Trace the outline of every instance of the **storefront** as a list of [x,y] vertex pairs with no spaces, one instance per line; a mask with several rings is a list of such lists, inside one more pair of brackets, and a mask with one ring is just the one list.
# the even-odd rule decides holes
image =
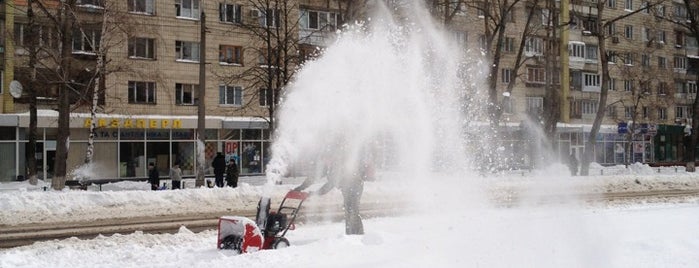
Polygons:
[[[71,131],[67,168],[69,177],[81,176],[106,178],[127,177],[146,177],[148,163],[155,163],[161,175],[165,176],[174,162],[179,161],[184,175],[194,175],[196,167],[196,129],[197,121],[196,117],[168,117],[162,116],[134,117],[108,115],[98,116],[96,120],[97,129],[94,140],[94,155],[91,169],[82,169],[87,149],[91,119],[83,114],[72,114],[70,123]],[[239,117],[208,117],[206,121],[205,156],[207,174],[212,174],[211,162],[217,152],[224,152],[228,159],[237,160],[242,174],[262,173],[269,158],[269,132],[265,121],[257,118]],[[7,181],[25,178],[26,163],[28,114],[19,115],[2,115],[0,122],[0,154],[10,156],[8,160],[0,161],[0,181]],[[36,154],[38,174],[40,179],[52,178],[56,143],[56,117],[51,115],[39,115]]]

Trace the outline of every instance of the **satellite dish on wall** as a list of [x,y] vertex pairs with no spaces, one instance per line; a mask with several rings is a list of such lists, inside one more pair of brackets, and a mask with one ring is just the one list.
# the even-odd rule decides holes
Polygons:
[[16,80],[12,80],[9,86],[10,88],[10,94],[15,98],[20,98],[22,95],[23,88],[20,82]]

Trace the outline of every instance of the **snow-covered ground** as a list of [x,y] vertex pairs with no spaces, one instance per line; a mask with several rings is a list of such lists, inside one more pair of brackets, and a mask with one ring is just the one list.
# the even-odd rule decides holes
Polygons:
[[[660,202],[635,201],[610,204],[589,204],[566,194],[572,192],[604,192],[664,189],[699,189],[699,176],[672,168],[658,170],[637,164],[615,175],[576,177],[564,176],[565,168],[484,177],[442,178],[437,175],[429,180],[440,183],[428,184],[404,180],[397,174],[384,174],[376,181],[367,183],[363,203],[395,205],[392,200],[400,199],[412,212],[389,217],[364,220],[366,234],[362,236],[345,236],[343,223],[313,222],[297,225],[297,229],[286,234],[292,247],[240,255],[216,249],[216,229],[195,234],[183,227],[177,234],[145,234],[138,232],[86,240],[72,239],[36,243],[29,246],[0,250],[0,267],[205,267],[218,266],[241,267],[699,267],[699,231],[699,201],[696,197]],[[42,186],[31,186],[25,183],[2,183],[0,190],[0,224],[6,225],[116,217],[131,217],[158,214],[173,214],[197,211],[220,211],[221,207],[234,209],[243,206],[254,207],[261,194],[278,199],[301,179],[288,179],[281,185],[266,185],[263,178],[250,178],[237,189],[189,189],[174,191],[148,191],[146,183],[120,183],[103,187],[103,191],[88,190],[43,191]],[[491,197],[501,189],[516,190],[531,200],[553,189],[568,199],[541,205],[521,197],[515,206],[497,206]],[[308,208],[323,202],[337,202],[339,194],[335,190],[328,195],[309,199]],[[612,167],[605,173],[610,174],[622,167]]]

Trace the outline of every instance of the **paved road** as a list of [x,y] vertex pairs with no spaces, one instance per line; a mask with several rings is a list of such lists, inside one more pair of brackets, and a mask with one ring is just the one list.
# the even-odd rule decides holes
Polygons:
[[[224,211],[201,214],[175,215],[114,219],[109,219],[87,222],[76,222],[41,224],[40,223],[20,226],[0,226],[0,248],[6,248],[32,244],[33,242],[74,237],[89,239],[101,234],[108,235],[119,233],[131,233],[137,231],[142,231],[146,233],[176,233],[182,225],[195,232],[217,228],[218,218],[224,215],[244,216],[253,219],[256,212],[252,209],[236,211]],[[699,197],[699,189],[691,190],[663,190],[640,192],[627,192],[579,195],[579,199],[589,202],[612,202],[620,200],[647,200],[653,198],[668,200],[675,198]],[[331,204],[323,207],[316,208],[311,212],[301,210],[298,220],[300,222],[324,219],[341,220],[343,216],[342,209],[339,204]],[[372,203],[368,202],[363,204],[362,213],[365,217],[390,216],[398,215],[407,211],[400,204]],[[565,202],[570,200],[570,196],[550,194],[537,196],[536,202],[541,204]],[[497,202],[504,207],[511,207],[516,206],[520,199],[515,193],[514,195],[498,198]]]

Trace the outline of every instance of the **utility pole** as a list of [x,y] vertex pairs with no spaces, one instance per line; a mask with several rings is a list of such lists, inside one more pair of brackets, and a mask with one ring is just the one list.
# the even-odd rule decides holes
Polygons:
[[197,176],[195,182],[195,187],[200,187],[204,185],[205,175],[205,148],[206,144],[205,137],[205,122],[206,118],[205,105],[205,97],[206,87],[205,83],[206,79],[206,26],[205,27],[206,19],[203,6],[201,6],[202,9],[200,18],[200,22],[201,30],[200,28],[199,67],[199,78],[198,101],[198,109],[197,132],[198,142],[196,147],[197,149]]

